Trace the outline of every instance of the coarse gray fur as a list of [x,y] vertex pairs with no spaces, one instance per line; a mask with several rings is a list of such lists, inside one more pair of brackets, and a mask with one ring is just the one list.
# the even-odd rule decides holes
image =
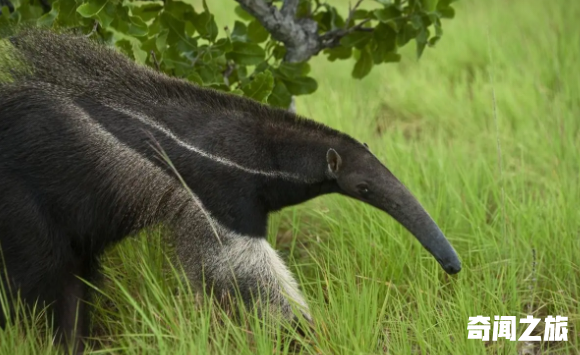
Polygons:
[[[246,306],[294,320],[294,309],[310,319],[308,307],[290,272],[266,240],[268,213],[329,193],[338,193],[364,201],[385,211],[401,223],[429,250],[448,273],[457,273],[461,267],[456,254],[432,219],[411,194],[364,145],[345,134],[281,109],[271,108],[248,99],[203,88],[135,64],[117,52],[80,36],[28,29],[0,43],[0,153],[0,242],[6,274],[0,281],[18,292],[29,305],[37,301],[52,305],[58,339],[72,344],[79,353],[84,348],[80,339],[87,334],[84,301],[88,298],[86,287],[76,276],[93,282],[98,272],[98,259],[107,247],[145,228],[161,224],[169,228],[176,245],[177,254],[191,283],[200,289],[207,288],[220,297],[239,292]],[[161,158],[160,152],[166,155],[172,166]],[[78,306],[80,319],[74,322]],[[0,311],[0,324],[6,322]]]

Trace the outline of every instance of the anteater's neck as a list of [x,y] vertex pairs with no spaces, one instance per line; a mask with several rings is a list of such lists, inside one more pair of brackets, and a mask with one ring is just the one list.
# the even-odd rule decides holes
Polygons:
[[[284,111],[271,109],[255,103],[228,97],[221,103],[221,96],[213,93],[211,102],[194,102],[188,109],[159,112],[153,115],[173,134],[173,138],[167,140],[167,134],[161,134],[156,137],[162,145],[168,144],[174,148],[166,151],[190,188],[222,225],[241,234],[256,236],[266,235],[268,213],[289,206],[298,204],[326,193],[336,192],[338,188],[335,182],[329,178],[326,154],[329,148],[339,149],[354,142],[351,138],[312,121],[306,121]],[[182,143],[173,145],[178,138]]]
[[338,185],[329,175],[326,154],[330,148],[339,149],[344,148],[353,142],[350,138],[339,135],[327,128],[321,126],[315,129],[298,125],[281,125],[270,129],[270,134],[264,134],[264,144],[272,158],[272,168],[287,172],[293,172],[297,177],[293,179],[281,178],[273,180],[265,180],[262,185],[264,190],[263,200],[269,211],[275,211],[283,208],[301,203],[321,195],[338,191]]

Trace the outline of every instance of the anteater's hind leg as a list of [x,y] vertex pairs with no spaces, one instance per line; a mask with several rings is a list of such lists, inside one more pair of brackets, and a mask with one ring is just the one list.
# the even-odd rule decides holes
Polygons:
[[33,195],[18,190],[18,184],[14,183],[9,190],[0,187],[0,247],[4,266],[0,271],[7,275],[4,288],[12,291],[8,298],[11,303],[9,306],[10,310],[14,308],[17,294],[28,308],[49,306],[49,314],[54,316],[55,341],[70,345],[76,350],[82,350],[82,344],[77,341],[84,335],[86,319],[83,303],[78,300],[85,298],[85,286],[75,275],[87,277],[87,262],[78,257],[72,247],[72,239],[58,228],[43,212]]
[[[75,353],[82,353],[84,346],[82,339],[86,334],[87,318],[84,300],[86,301],[87,287],[80,278],[89,278],[83,260],[75,256],[70,246],[63,245],[62,240],[67,240],[65,235],[53,232],[49,233],[40,230],[33,237],[25,234],[17,235],[30,243],[19,243],[12,241],[9,248],[4,248],[4,257],[10,288],[14,291],[11,295],[11,300],[14,305],[16,292],[28,309],[48,307],[49,322],[52,321],[55,343],[62,345],[70,349]],[[36,244],[33,248],[30,244]]]
[[247,308],[256,310],[262,318],[281,317],[293,322],[297,320],[296,315],[301,313],[307,320],[311,320],[308,307],[292,275],[280,257],[264,238],[258,238],[235,235],[229,235],[221,237],[221,243],[216,240],[215,236],[209,236],[203,244],[187,242],[178,247],[178,253],[188,275],[197,284],[203,278],[206,288],[211,290],[218,299],[225,300],[235,299],[235,294],[240,295]]
[[[0,272],[3,273],[0,277],[0,329],[4,329],[8,322],[8,320],[14,318],[14,308],[12,302],[12,296],[9,287],[9,283],[5,276],[3,275],[5,270],[3,266],[0,266]],[[0,263],[4,262],[3,261],[0,255]],[[1,249],[0,254],[1,255]]]

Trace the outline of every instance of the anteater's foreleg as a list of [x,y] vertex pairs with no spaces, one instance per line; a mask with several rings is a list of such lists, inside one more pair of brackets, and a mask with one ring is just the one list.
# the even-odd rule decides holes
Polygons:
[[310,320],[308,307],[292,275],[280,257],[264,238],[249,237],[232,234],[221,235],[219,242],[215,235],[210,235],[201,243],[186,242],[178,247],[178,252],[190,279],[199,285],[203,278],[206,290],[210,291],[221,300],[232,300],[237,295],[241,296],[243,303],[251,310],[256,310],[261,317],[268,318],[280,316],[290,321],[296,321],[296,314],[301,313],[306,319]]

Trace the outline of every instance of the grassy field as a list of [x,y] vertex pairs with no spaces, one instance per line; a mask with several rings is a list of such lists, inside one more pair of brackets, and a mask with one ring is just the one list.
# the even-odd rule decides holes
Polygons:
[[[313,62],[312,73],[320,83],[316,94],[297,100],[297,111],[364,141],[413,192],[445,232],[462,259],[464,270],[455,277],[448,277],[414,238],[385,214],[363,204],[337,196],[326,196],[272,216],[269,238],[295,271],[312,310],[317,336],[298,338],[304,354],[580,354],[580,149],[580,82],[577,72],[580,65],[580,35],[576,23],[580,15],[580,3],[569,1],[515,0],[463,1],[457,4],[457,18],[446,23],[444,39],[418,62],[411,47],[401,64],[374,68],[370,76],[359,82],[350,78],[351,62],[329,63],[320,57]],[[239,326],[214,313],[210,305],[197,306],[192,295],[167,270],[159,236],[154,233],[125,243],[108,255],[105,264],[106,280],[96,304],[95,327],[101,347],[94,354],[284,354],[292,351],[290,343],[271,336],[258,325]],[[466,339],[468,317],[502,315],[522,318],[529,313],[541,319],[548,315],[568,316],[568,342],[536,343],[531,346],[502,339],[492,343]],[[55,353],[44,336],[25,336],[20,328],[0,329],[0,354],[28,354]],[[215,0],[208,2],[224,25],[232,18]],[[543,334],[543,321],[535,330]],[[525,325],[518,325],[518,337]]]

